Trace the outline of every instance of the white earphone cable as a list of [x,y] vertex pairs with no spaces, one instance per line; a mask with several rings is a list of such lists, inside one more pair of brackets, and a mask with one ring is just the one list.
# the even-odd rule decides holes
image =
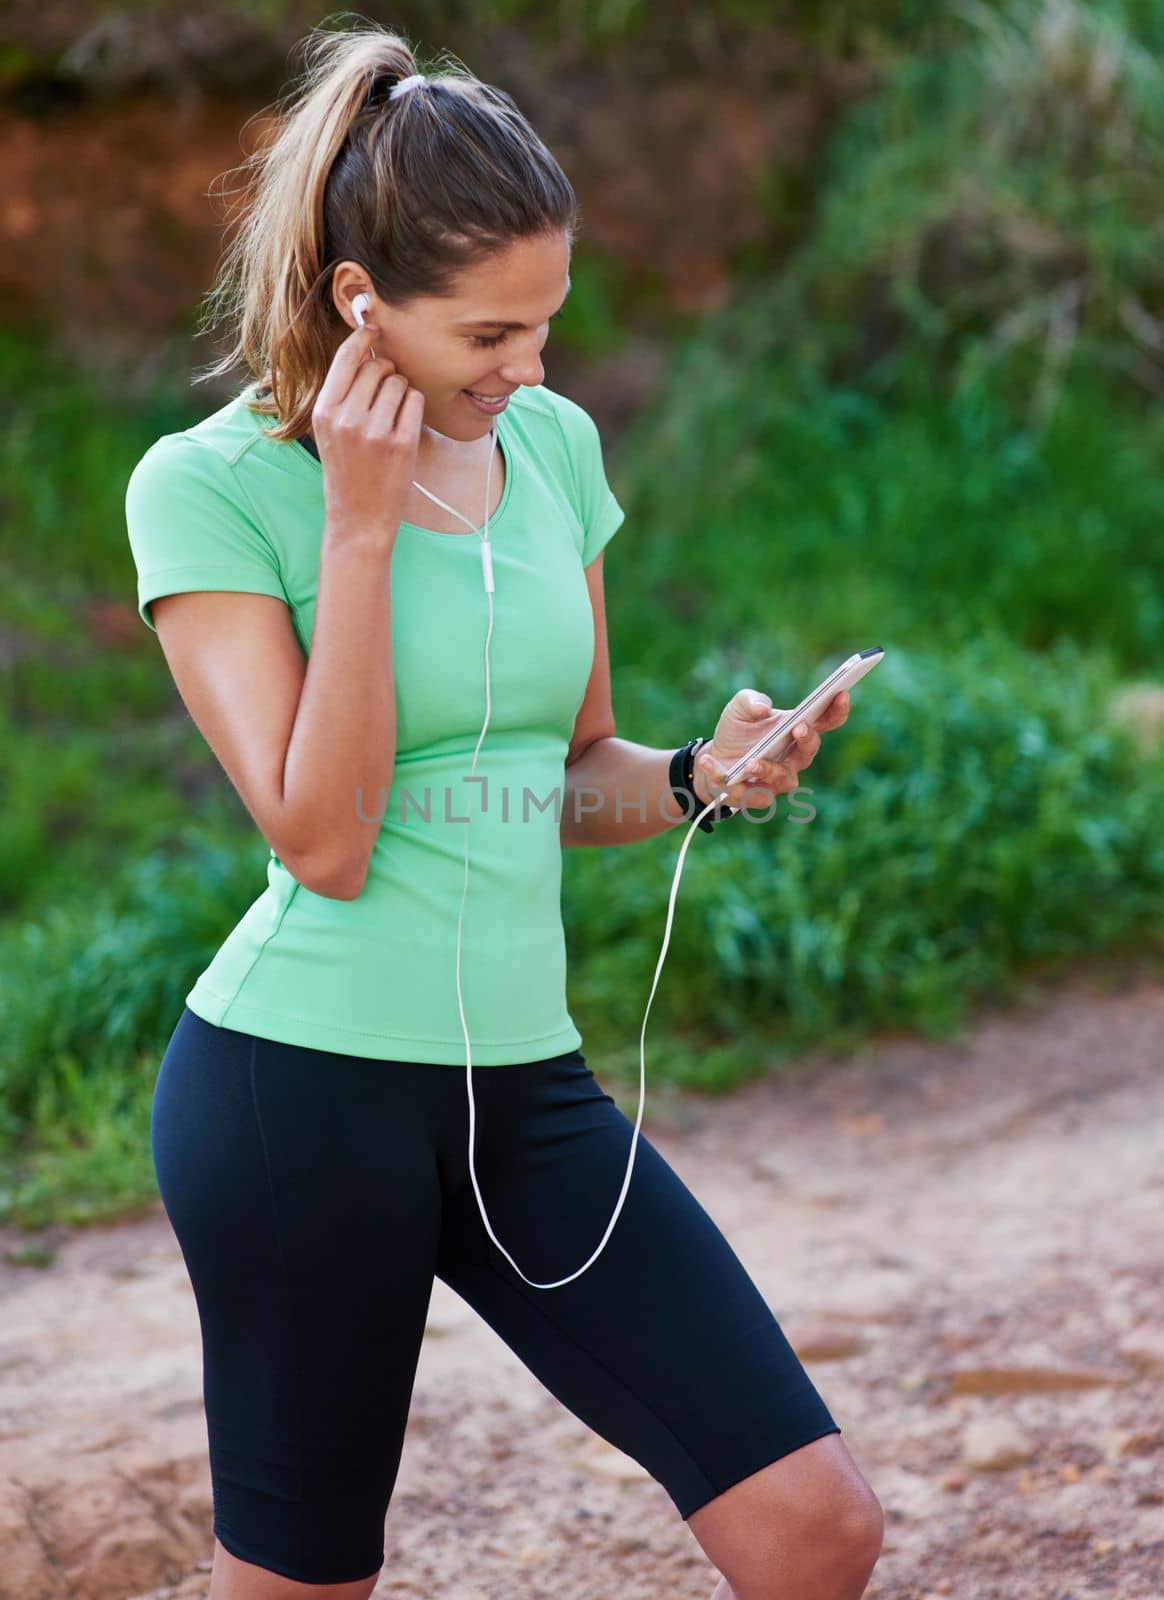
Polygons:
[[[589,1259],[571,1275],[548,1283],[537,1283],[526,1276],[496,1236],[486,1212],[474,1167],[475,1113],[472,1086],[471,1044],[466,1024],[460,978],[463,916],[467,892],[469,857],[469,813],[465,821],[464,876],[457,935],[456,976],[459,1008],[465,1041],[469,1122],[469,1171],[482,1219],[490,1238],[526,1283],[541,1290],[565,1285],[581,1275],[600,1254],[610,1236],[622,1208],[630,1183],[645,1102],[645,1026],[669,942],[678,885],[689,843],[700,819],[723,797],[718,796],[690,819],[689,830],[680,850],[669,898],[664,940],[657,963],[640,1035],[640,1085],[639,1102],[626,1172],[615,1210],[599,1243]],[[489,652],[494,622],[492,561],[489,540],[489,508],[493,459],[497,442],[497,429],[493,426],[487,476],[485,517],[481,543],[484,584],[489,604],[489,623],[485,644],[486,713],[473,755],[471,774],[475,772],[477,759],[491,715],[491,690]],[[473,530],[467,518],[412,479],[413,486]]]

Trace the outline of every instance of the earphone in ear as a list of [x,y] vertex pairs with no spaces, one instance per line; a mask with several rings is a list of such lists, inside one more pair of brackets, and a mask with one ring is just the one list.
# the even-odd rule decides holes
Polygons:
[[352,303],[352,311],[356,318],[358,326],[362,328],[365,324],[365,316],[370,305],[370,298],[367,293],[361,292],[354,297]]

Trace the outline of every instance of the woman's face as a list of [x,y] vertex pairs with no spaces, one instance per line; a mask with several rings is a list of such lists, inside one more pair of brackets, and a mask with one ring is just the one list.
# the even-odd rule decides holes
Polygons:
[[379,300],[365,271],[354,262],[341,262],[333,275],[333,298],[349,328],[357,326],[350,302],[361,290],[371,296],[366,318],[378,330],[373,352],[392,361],[409,383],[425,395],[424,426],[454,440],[469,441],[483,437],[493,425],[493,417],[475,406],[464,391],[492,397],[509,395],[522,386],[535,386],[545,381],[540,352],[548,335],[548,322],[557,315],[569,291],[570,246],[565,232],[516,241],[463,276],[457,294],[450,298],[422,297],[401,311]]

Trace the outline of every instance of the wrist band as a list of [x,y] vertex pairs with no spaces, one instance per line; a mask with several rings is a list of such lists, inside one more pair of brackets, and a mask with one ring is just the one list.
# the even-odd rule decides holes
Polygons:
[[[669,765],[669,783],[671,791],[684,813],[684,818],[688,821],[705,806],[695,791],[693,777],[695,757],[702,746],[710,741],[704,737],[697,737],[674,752]],[[736,815],[736,811],[725,804],[721,804],[707,813],[697,824],[702,831],[711,832],[716,822],[720,822]]]

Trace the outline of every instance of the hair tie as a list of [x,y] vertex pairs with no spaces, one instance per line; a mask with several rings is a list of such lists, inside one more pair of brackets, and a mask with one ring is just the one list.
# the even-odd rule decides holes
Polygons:
[[427,81],[425,75],[417,73],[402,80],[393,86],[389,96],[389,100],[395,100],[413,88]]

